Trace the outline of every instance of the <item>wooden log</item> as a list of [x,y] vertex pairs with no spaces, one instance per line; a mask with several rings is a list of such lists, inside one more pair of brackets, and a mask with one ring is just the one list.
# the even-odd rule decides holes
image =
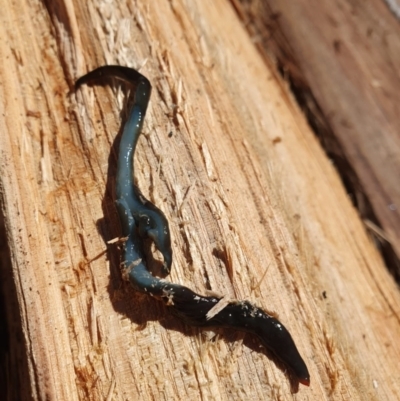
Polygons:
[[400,62],[400,6],[394,1],[373,0],[368,2],[339,0],[334,7],[329,0],[315,1],[263,1],[257,0],[247,1],[233,0],[237,11],[253,39],[263,54],[273,55],[286,76],[291,82],[326,150],[334,161],[358,209],[372,231],[378,234],[386,261],[396,278],[400,281],[400,187],[397,182],[400,175],[399,107],[400,101],[400,81],[397,67]]
[[[260,57],[228,1],[90,2],[61,1],[38,3],[19,0],[9,4],[0,17],[0,109],[3,138],[0,142],[0,192],[11,259],[11,269],[19,310],[13,316],[22,326],[29,382],[15,390],[20,399],[98,400],[149,399],[292,399],[297,390],[296,400],[399,399],[400,383],[396,375],[400,351],[399,293],[349,200],[336,173],[306,123],[283,82]],[[161,302],[136,293],[122,279],[117,245],[106,243],[119,236],[119,224],[113,203],[116,139],[124,118],[125,91],[94,87],[73,92],[74,79],[91,69],[108,62],[136,67],[153,82],[153,93],[135,164],[137,182],[142,191],[164,211],[170,222],[173,238],[174,262],[170,279],[204,293],[209,290],[239,299],[247,299],[268,310],[275,311],[292,334],[311,372],[311,387],[297,389],[274,358],[266,356],[256,340],[239,333],[205,331],[184,326]]]

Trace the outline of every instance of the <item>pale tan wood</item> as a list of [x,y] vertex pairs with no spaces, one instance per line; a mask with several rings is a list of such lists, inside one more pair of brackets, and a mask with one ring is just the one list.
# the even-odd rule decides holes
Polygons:
[[89,2],[51,2],[46,10],[41,3],[19,0],[0,14],[0,107],[2,140],[0,144],[0,189],[27,354],[31,391],[33,399],[85,400],[170,399],[293,399],[291,384],[282,370],[241,333],[212,339],[211,333],[182,326],[158,301],[137,294],[121,279],[117,246],[104,244],[118,235],[119,229],[111,195],[114,186],[115,154],[113,143],[121,126],[124,92],[95,87],[70,92],[74,78],[103,63],[116,63],[136,67],[152,81],[154,90],[136,160],[136,178],[141,189],[168,215],[173,235],[174,263],[170,279],[204,293],[207,288],[231,297],[250,300],[277,313],[292,334],[311,371],[311,388],[301,387],[295,398],[327,400],[399,399],[400,391],[398,376],[400,301],[398,291],[353,209],[330,162],[326,158],[284,85],[261,59],[227,1]]

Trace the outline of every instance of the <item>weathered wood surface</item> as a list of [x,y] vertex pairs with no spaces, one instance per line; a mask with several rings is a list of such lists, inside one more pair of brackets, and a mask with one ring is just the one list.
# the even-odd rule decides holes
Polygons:
[[381,228],[378,233],[384,240],[383,249],[388,265],[395,275],[400,280],[400,111],[400,1],[365,0],[340,0],[333,3],[328,0],[297,1],[285,0],[231,0],[258,48],[265,54],[274,55],[297,91],[324,145],[340,170],[341,174],[354,198],[361,215],[366,219],[375,221]]
[[105,244],[120,233],[112,198],[115,167],[115,141],[123,119],[124,91],[86,87],[75,94],[72,90],[74,78],[101,64],[115,63],[137,67],[153,82],[153,95],[136,159],[136,178],[141,189],[168,215],[173,235],[174,262],[171,278],[200,292],[210,290],[241,299],[247,299],[277,313],[292,334],[311,371],[311,388],[301,387],[295,399],[375,400],[400,398],[399,362],[400,296],[343,189],[339,179],[282,82],[262,60],[227,1],[89,2],[62,1],[41,3],[21,0],[8,4],[0,18],[0,121],[3,138],[0,142],[0,192],[12,262],[12,273],[19,306],[13,318],[21,321],[30,381],[13,390],[23,399],[101,400],[152,399],[293,399],[294,388],[283,371],[247,336],[221,331],[215,339],[211,333],[183,326],[160,302],[135,293],[121,278],[117,246]]

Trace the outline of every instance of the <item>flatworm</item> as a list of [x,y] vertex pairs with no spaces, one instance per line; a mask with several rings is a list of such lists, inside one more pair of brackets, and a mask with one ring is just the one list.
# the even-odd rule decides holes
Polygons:
[[[116,205],[121,223],[122,235],[126,240],[123,244],[123,264],[130,282],[136,290],[161,299],[187,324],[204,327],[219,327],[232,328],[257,335],[264,346],[271,351],[291,369],[299,382],[307,386],[310,386],[310,376],[306,365],[299,353],[289,332],[277,319],[247,301],[230,301],[212,296],[202,296],[183,286],[153,276],[146,266],[142,243],[144,238],[151,238],[164,258],[164,272],[169,273],[172,261],[172,252],[168,221],[162,211],[145,198],[136,187],[133,180],[133,159],[136,146],[141,131],[151,92],[150,82],[144,76],[134,69],[118,66],[104,66],[96,69],[80,78],[76,83],[76,89],[82,84],[106,77],[115,77],[135,86],[134,102],[123,130],[119,151],[116,185]],[[223,303],[221,308],[217,307],[219,301]]]

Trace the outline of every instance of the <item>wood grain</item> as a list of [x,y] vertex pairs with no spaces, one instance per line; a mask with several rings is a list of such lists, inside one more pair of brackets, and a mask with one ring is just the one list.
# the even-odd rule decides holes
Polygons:
[[338,0],[334,6],[330,0],[316,1],[249,1],[231,0],[254,41],[265,57],[274,57],[290,81],[320,138],[325,148],[339,169],[347,188],[363,218],[374,221],[380,228],[371,230],[383,244],[382,248],[386,261],[396,278],[400,281],[400,187],[397,180],[400,175],[400,124],[398,116],[400,111],[400,77],[398,71],[400,60],[400,21],[395,13],[400,8],[380,0],[366,2],[358,0]]
[[[20,318],[28,368],[30,394],[19,399],[100,400],[151,399],[280,399],[308,399],[329,400],[397,399],[400,395],[398,375],[400,298],[398,291],[366,233],[335,172],[282,81],[260,57],[228,1],[142,1],[40,2],[17,0],[0,15],[0,121],[3,138],[0,142],[0,193],[12,263],[10,271],[15,285]],[[280,366],[249,337],[239,333],[203,331],[182,325],[161,303],[134,292],[121,278],[118,246],[106,242],[119,236],[119,225],[113,202],[116,145],[124,117],[125,89],[86,87],[74,94],[73,79],[106,62],[137,67],[153,83],[153,93],[134,168],[139,187],[169,218],[173,239],[174,261],[170,279],[204,293],[208,290],[239,299],[247,299],[277,314],[292,334],[311,372],[311,387],[297,389]]]

